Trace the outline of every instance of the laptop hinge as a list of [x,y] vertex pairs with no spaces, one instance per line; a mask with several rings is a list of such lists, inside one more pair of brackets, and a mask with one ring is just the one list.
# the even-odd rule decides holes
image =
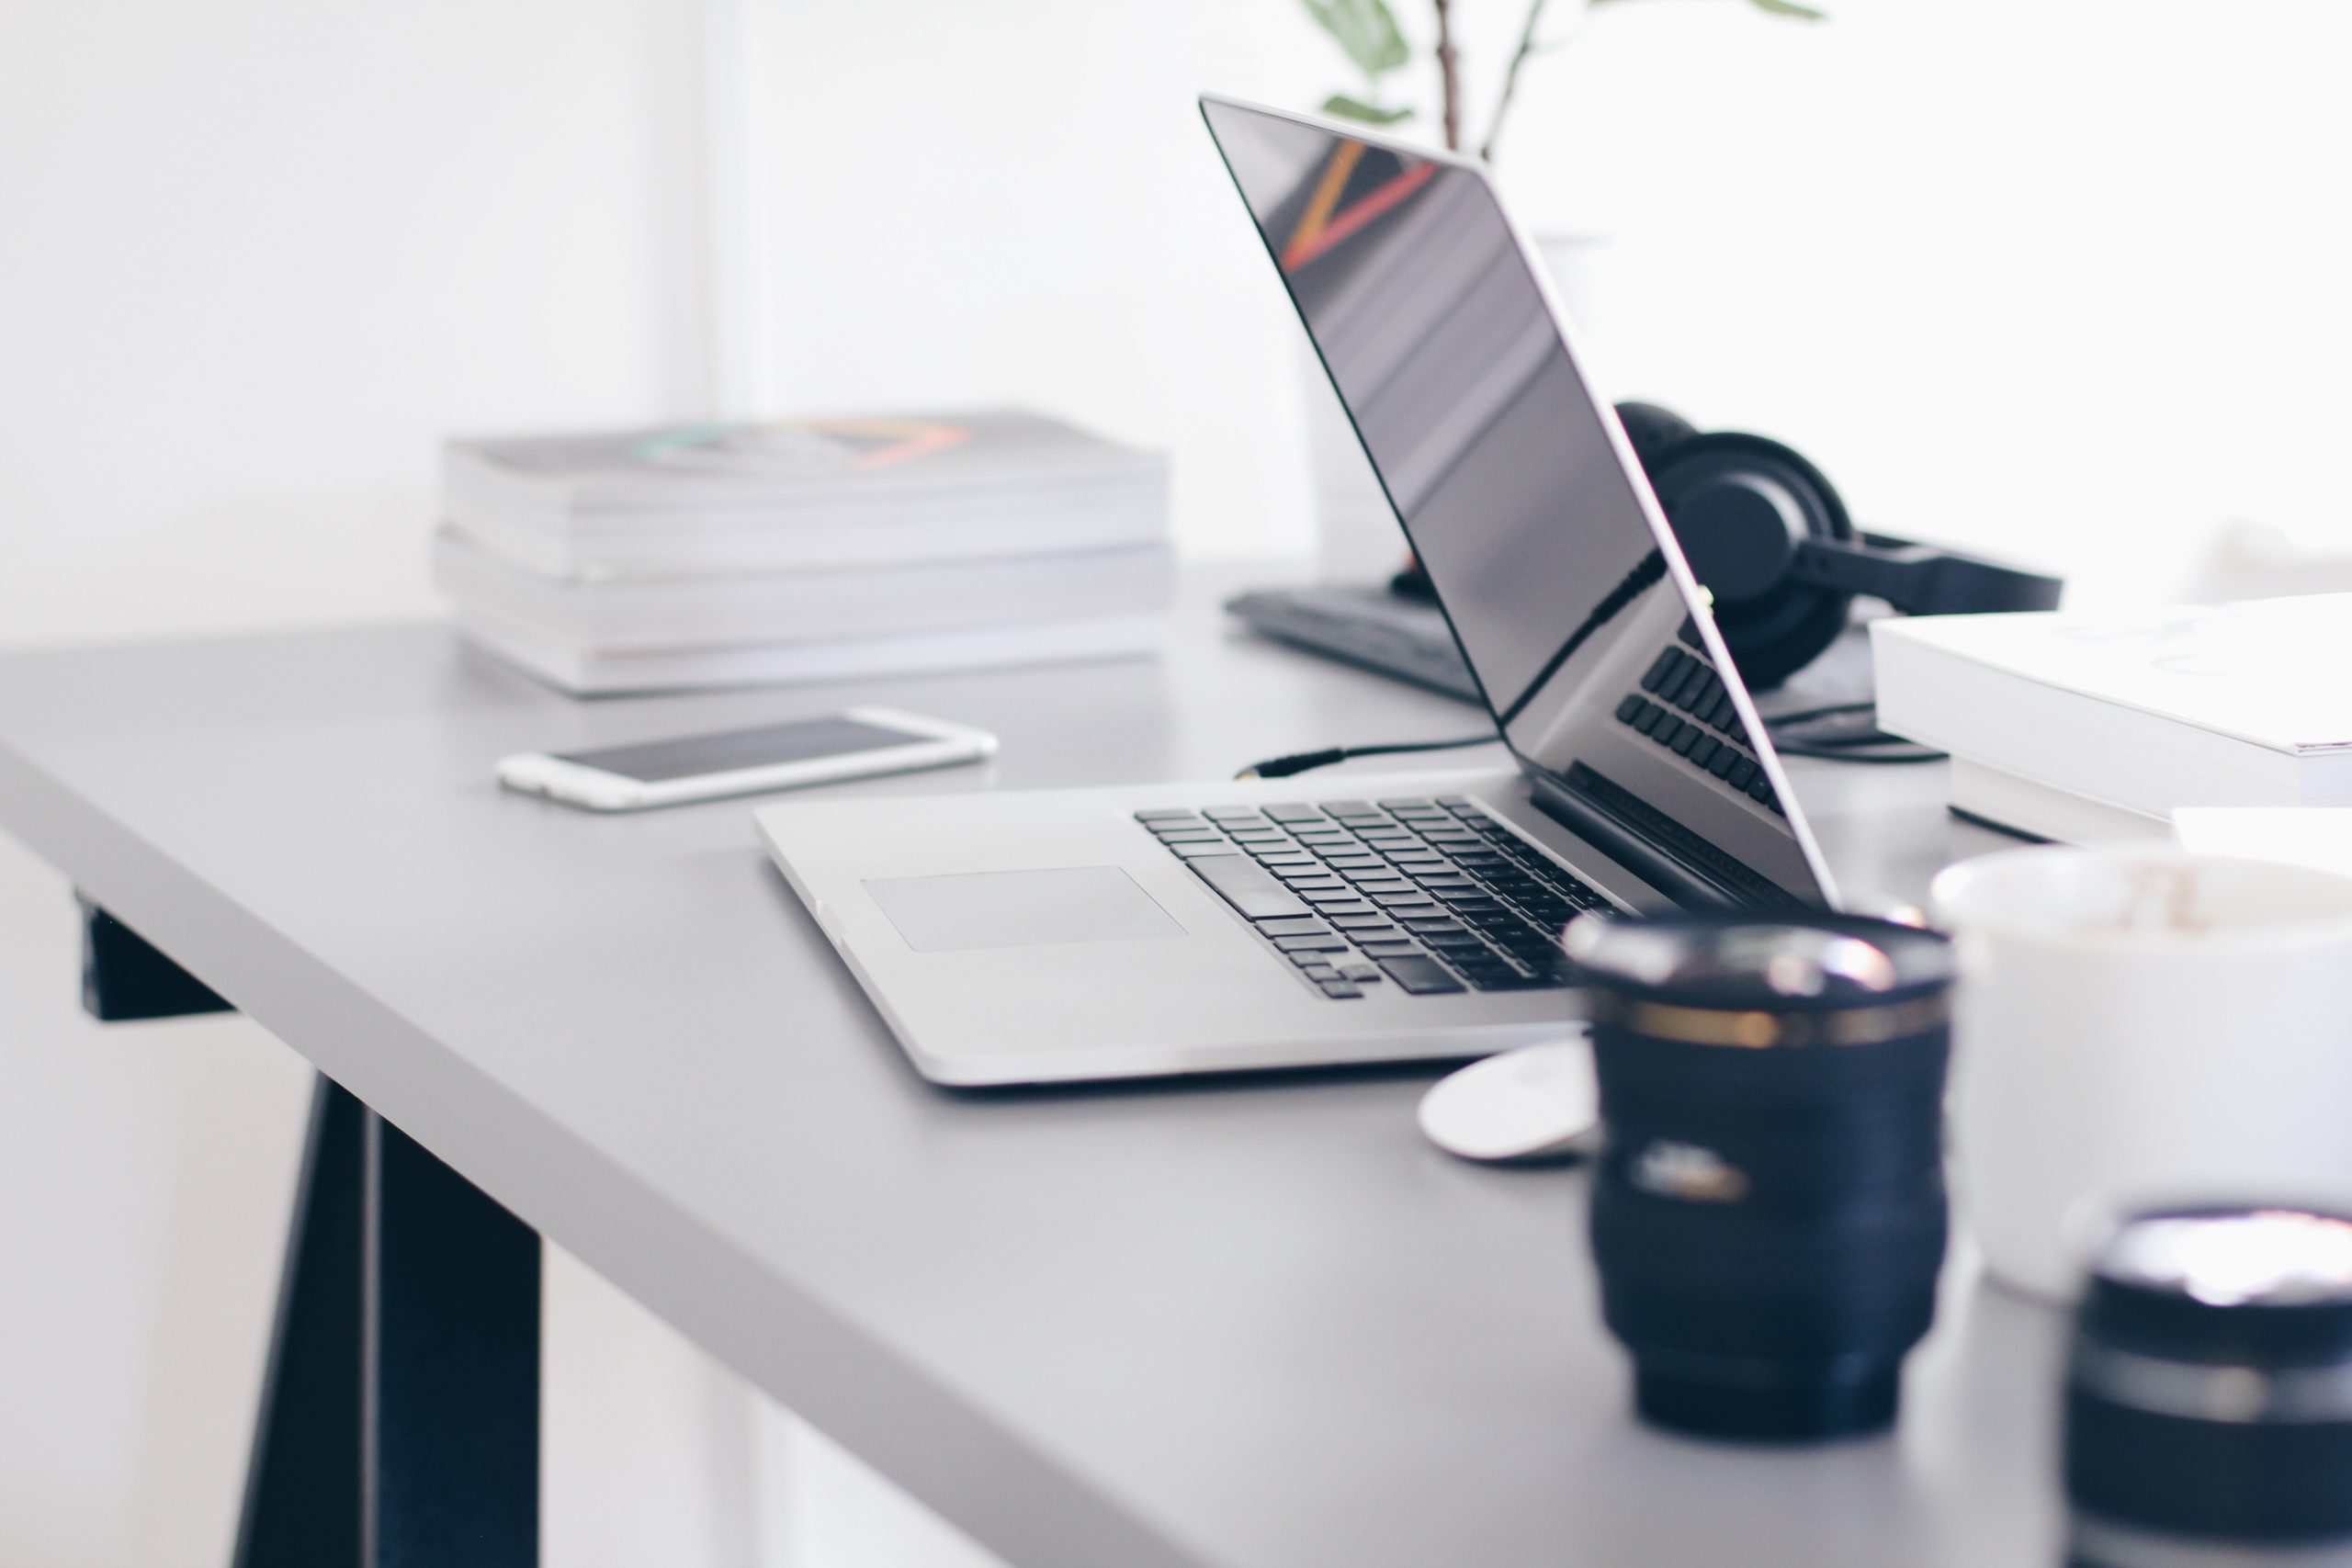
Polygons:
[[1534,804],[1558,823],[1584,838],[1681,906],[1700,908],[1738,907],[1747,901],[1645,841],[1559,782],[1531,769],[1528,774]]

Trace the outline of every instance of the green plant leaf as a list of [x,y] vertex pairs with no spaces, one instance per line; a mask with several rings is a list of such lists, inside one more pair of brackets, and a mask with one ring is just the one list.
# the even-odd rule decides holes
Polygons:
[[1370,79],[1408,64],[1411,52],[1385,0],[1301,0],[1312,18],[1337,42],[1349,58]]
[[1338,94],[1327,98],[1320,107],[1323,113],[1333,117],[1374,125],[1390,125],[1411,118],[1414,112],[1410,107],[1385,108],[1365,103],[1349,95]]
[[1827,13],[1813,6],[1800,3],[1796,0],[1750,0],[1756,7],[1770,15],[1798,19],[1819,21],[1827,19]]

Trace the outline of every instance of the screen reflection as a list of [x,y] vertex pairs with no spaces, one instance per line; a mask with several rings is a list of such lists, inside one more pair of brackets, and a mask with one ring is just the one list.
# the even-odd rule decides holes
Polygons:
[[1678,584],[1602,412],[1582,380],[1519,245],[1487,185],[1471,171],[1261,110],[1205,99],[1203,109],[1236,182],[1513,750],[1549,790],[1673,863],[1684,897],[1755,903],[1826,901],[1799,829],[1787,819],[1752,736]]

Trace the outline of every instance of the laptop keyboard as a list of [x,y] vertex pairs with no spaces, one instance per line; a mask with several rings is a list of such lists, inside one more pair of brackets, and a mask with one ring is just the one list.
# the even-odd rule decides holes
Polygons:
[[1421,799],[1141,810],[1135,818],[1245,919],[1310,984],[1329,998],[1351,999],[1382,985],[1412,995],[1555,988],[1572,984],[1556,938],[1562,927],[1580,911],[1614,909],[1599,891],[1559,867],[1462,795]]

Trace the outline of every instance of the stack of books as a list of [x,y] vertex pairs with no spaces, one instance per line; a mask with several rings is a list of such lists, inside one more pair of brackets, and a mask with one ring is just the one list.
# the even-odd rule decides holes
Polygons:
[[2352,807],[2352,594],[2324,594],[2106,617],[2057,613],[1886,618],[1871,624],[1880,728],[1951,753],[1952,810],[2027,837],[2075,843],[2165,838],[2180,807]]
[[706,425],[589,434],[451,441],[443,453],[444,522],[434,547],[434,572],[471,642],[572,693],[595,694],[835,679],[1152,653],[1161,645],[1173,581],[1165,456],[1123,446],[1037,414],[1006,411],[952,416]]

